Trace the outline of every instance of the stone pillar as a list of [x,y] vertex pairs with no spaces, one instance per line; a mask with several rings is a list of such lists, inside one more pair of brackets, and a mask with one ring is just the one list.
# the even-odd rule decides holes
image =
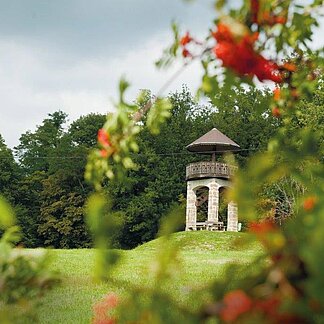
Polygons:
[[209,189],[208,210],[208,221],[217,222],[218,222],[218,217],[219,199],[219,195],[218,186],[216,182],[214,182],[210,184]]
[[227,226],[227,231],[232,231],[237,232],[238,230],[238,218],[237,205],[232,200],[228,205],[228,209]]
[[186,215],[186,231],[191,230],[196,230],[197,209],[196,204],[196,195],[192,188],[191,184],[189,181],[187,184],[187,196]]

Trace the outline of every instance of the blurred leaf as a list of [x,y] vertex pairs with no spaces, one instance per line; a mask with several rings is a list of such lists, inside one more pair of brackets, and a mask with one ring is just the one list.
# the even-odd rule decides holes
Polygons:
[[0,228],[4,229],[9,228],[9,227],[14,225],[15,221],[15,217],[14,212],[12,208],[4,198],[0,196]]
[[160,126],[165,122],[165,120],[171,116],[171,112],[172,106],[169,100],[167,99],[162,98],[158,98],[150,109],[147,116],[147,125],[150,130],[152,134],[159,134],[160,130]]

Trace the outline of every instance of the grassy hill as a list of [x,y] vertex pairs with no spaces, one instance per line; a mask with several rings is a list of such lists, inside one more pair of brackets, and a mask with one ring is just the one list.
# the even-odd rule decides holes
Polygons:
[[92,273],[94,265],[95,249],[63,250],[50,250],[53,260],[52,267],[61,272],[63,280],[61,286],[48,293],[43,299],[43,305],[39,308],[38,312],[41,323],[89,323],[92,312],[92,305],[104,295],[113,291],[120,295],[124,295],[125,287],[132,285],[150,285],[154,280],[154,273],[158,259],[165,257],[168,247],[180,249],[176,260],[170,259],[172,274],[169,282],[167,282],[164,288],[172,293],[175,299],[181,303],[191,302],[194,308],[209,297],[199,295],[198,301],[193,293],[195,289],[202,286],[216,278],[223,278],[226,265],[233,262],[238,263],[248,264],[262,251],[256,243],[252,243],[246,246],[241,243],[241,239],[247,235],[243,233],[215,232],[198,231],[196,232],[181,232],[173,234],[167,238],[163,237],[149,242],[129,251],[121,251],[122,257],[121,262],[113,272],[114,283],[95,283],[92,278]]

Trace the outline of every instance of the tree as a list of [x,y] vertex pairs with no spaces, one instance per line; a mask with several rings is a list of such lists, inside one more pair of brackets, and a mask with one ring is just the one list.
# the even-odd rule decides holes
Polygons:
[[1,135],[0,136],[0,194],[6,198],[10,203],[15,203],[16,197],[15,189],[17,189],[17,183],[19,179],[19,170],[17,165],[14,159],[12,152],[6,145]]
[[74,248],[87,247],[91,246],[91,238],[86,228],[83,217],[84,205],[86,196],[82,192],[77,183],[71,183],[71,179],[70,175],[65,173],[65,170],[60,170],[43,181],[43,189],[41,193],[41,204],[39,218],[39,224],[37,230],[45,246],[51,246],[57,248]]
[[59,142],[55,148],[51,153],[51,158],[48,163],[48,173],[47,177],[43,182],[43,189],[41,193],[41,203],[39,213],[39,218],[38,233],[46,246],[52,246],[62,248],[90,247],[91,243],[91,238],[85,225],[83,216],[84,212],[84,205],[87,197],[92,189],[84,180],[84,174],[87,156],[91,147],[96,143],[98,130],[106,116],[98,114],[90,114],[85,116],[82,116],[71,124],[67,131],[63,133]]
[[217,102],[217,113],[213,113],[212,119],[215,126],[225,134],[241,146],[242,151],[237,154],[237,161],[243,167],[249,157],[255,153],[266,150],[269,139],[274,135],[281,123],[281,121],[274,117],[271,112],[270,106],[270,102],[272,98],[272,93],[268,90],[262,90],[247,86],[244,88],[240,87],[226,91],[223,90],[214,95],[217,99],[212,99],[212,102]]
[[40,223],[39,217],[40,213],[41,203],[41,194],[43,190],[43,181],[46,179],[47,175],[45,171],[35,171],[30,175],[26,175],[20,179],[19,184],[18,192],[19,198],[17,199],[17,203],[20,209],[17,214],[17,219],[18,223],[21,228],[22,236],[21,242],[24,246],[29,247],[36,247],[43,246],[43,240],[39,237],[38,232],[38,227]]
[[21,136],[21,141],[16,150],[21,166],[24,171],[24,177],[20,180],[19,201],[21,212],[18,219],[22,227],[23,237],[22,242],[27,246],[31,247],[43,245],[58,247],[89,247],[91,240],[83,221],[83,208],[87,195],[93,190],[84,180],[84,171],[89,150],[96,141],[98,130],[104,119],[105,115],[93,114],[83,116],[71,123],[68,129],[63,128],[68,116],[60,110],[51,114],[37,127],[35,132],[27,132]]
[[38,126],[35,132],[28,131],[20,136],[20,144],[14,149],[19,160],[21,166],[26,174],[31,174],[35,171],[48,171],[49,165],[49,161],[51,157],[51,152],[58,147],[59,143],[64,131],[64,125],[67,120],[67,114],[61,111],[58,111],[48,115],[48,118],[44,119],[42,125]]

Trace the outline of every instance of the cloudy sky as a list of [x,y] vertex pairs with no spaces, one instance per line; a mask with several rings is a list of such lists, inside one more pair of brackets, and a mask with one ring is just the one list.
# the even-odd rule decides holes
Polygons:
[[[27,130],[34,130],[37,124],[41,123],[48,113],[61,109],[69,114],[70,121],[90,112],[106,112],[114,109],[110,101],[118,95],[116,89],[120,76],[125,75],[132,85],[129,98],[135,97],[139,89],[151,89],[154,93],[174,71],[156,71],[153,62],[160,57],[162,50],[171,42],[170,21],[175,18],[186,31],[187,26],[198,35],[207,30],[212,19],[211,0],[201,0],[189,5],[180,0],[52,0],[0,0],[0,132],[10,147],[17,145],[20,135]],[[184,82],[193,90],[198,85],[200,75],[198,66],[193,63],[172,85],[167,91],[179,89]],[[318,44],[323,40],[319,31],[313,41]]]

